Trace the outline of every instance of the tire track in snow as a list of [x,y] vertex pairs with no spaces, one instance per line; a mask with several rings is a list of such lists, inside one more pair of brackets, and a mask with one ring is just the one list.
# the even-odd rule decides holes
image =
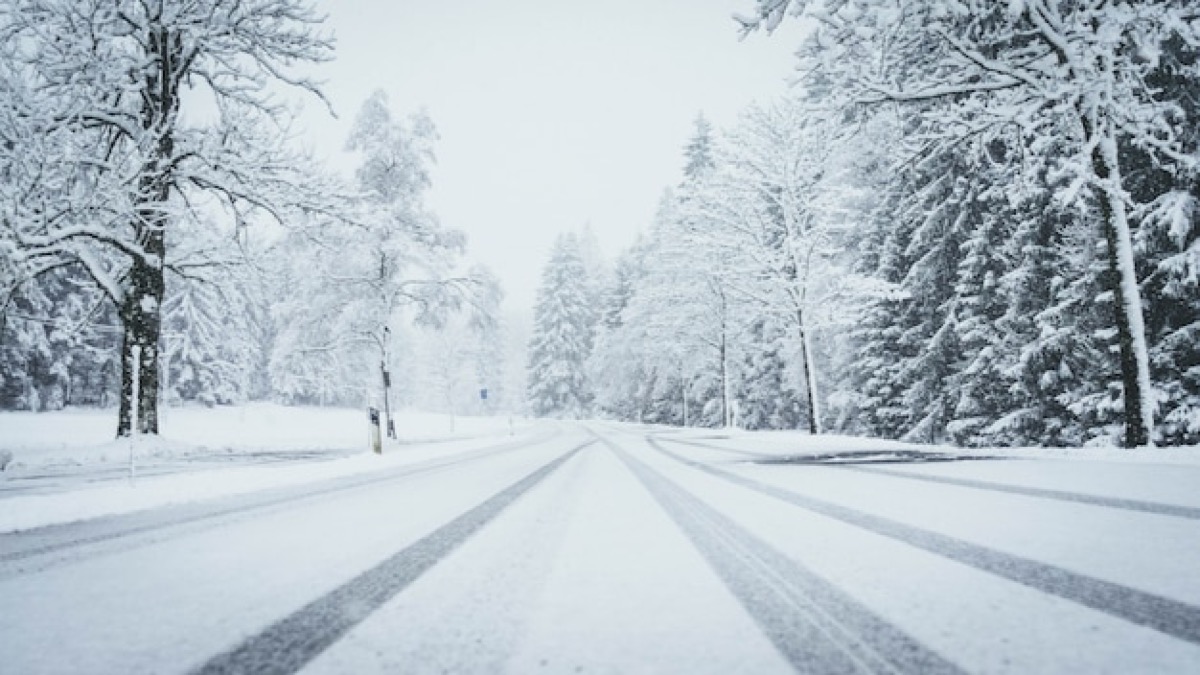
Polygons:
[[842,591],[754,535],[607,440],[601,439],[624,463],[688,537],[767,636],[798,672],[845,673],[961,673],[961,669],[882,619]]
[[1058,597],[1062,598],[1194,644],[1200,644],[1200,608],[1168,598],[975,544],[956,538],[790,491],[695,461],[667,450],[649,436],[645,440],[657,450],[679,462],[733,483],[830,518],[852,525]]
[[596,441],[587,441],[552,461],[411,545],[244,641],[230,650],[216,656],[192,672],[198,675],[223,675],[235,673],[288,674],[296,672],[448,555],[518,498],[583,449]]
[[[50,526],[0,535],[0,578],[42,570],[70,559],[76,548],[109,543],[173,528],[201,524],[225,522],[229,519],[302,503],[334,494],[444,469],[504,452],[539,444],[556,437],[556,433],[482,448],[380,472],[342,477],[318,483],[316,487],[310,483],[222,498],[218,504],[203,502],[172,506],[147,511],[103,517],[92,520]],[[21,564],[28,560],[58,554],[54,559],[37,560],[35,564]],[[124,542],[132,545],[117,550],[136,547],[136,542]]]
[[[860,464],[814,462],[812,465],[885,476],[944,484],[975,489],[1064,501],[1138,512],[1200,520],[1200,508],[1067,491],[1023,486],[972,479],[916,474]],[[690,445],[761,459],[768,459],[764,455],[747,451],[730,449],[694,441],[667,438],[667,442]]]
[[909,473],[858,465],[860,466],[840,466],[836,468],[903,479],[907,479],[952,485],[962,487],[1092,505],[1125,510],[1200,520],[1200,508],[1103,496],[1041,488],[1019,486],[980,480]]

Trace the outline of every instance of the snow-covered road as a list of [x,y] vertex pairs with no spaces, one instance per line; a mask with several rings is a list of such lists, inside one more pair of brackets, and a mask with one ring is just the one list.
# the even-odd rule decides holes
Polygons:
[[926,456],[835,451],[797,457],[746,437],[592,423],[533,430],[524,437],[408,450],[415,460],[319,480],[0,535],[0,673],[662,672],[667,673],[877,672],[1200,672],[1200,466],[1056,459],[986,459],[904,462]]

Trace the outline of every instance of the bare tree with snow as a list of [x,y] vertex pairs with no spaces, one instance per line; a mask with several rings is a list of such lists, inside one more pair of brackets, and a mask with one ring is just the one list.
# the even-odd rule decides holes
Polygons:
[[302,74],[303,67],[330,59],[332,42],[320,29],[321,18],[301,0],[91,0],[79,2],[16,0],[0,7],[0,142],[6,149],[1,170],[5,256],[22,277],[34,276],[62,266],[81,267],[117,308],[123,330],[118,435],[131,435],[135,406],[139,433],[158,433],[159,356],[166,272],[189,276],[224,259],[223,253],[189,241],[178,225],[187,219],[204,225],[217,219],[242,225],[265,213],[282,222],[290,205],[310,204],[314,191],[301,186],[303,163],[285,152],[282,108],[270,93],[281,83],[317,94],[317,86]]

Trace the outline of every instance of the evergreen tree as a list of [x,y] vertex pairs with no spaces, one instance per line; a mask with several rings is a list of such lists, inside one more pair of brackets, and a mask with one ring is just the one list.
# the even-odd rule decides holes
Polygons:
[[[1189,4],[1173,0],[1143,0],[1134,11],[1120,3],[958,1],[905,4],[903,12],[883,0],[863,0],[851,11],[829,11],[827,3],[804,0],[758,0],[756,16],[740,19],[746,31],[774,27],[789,14],[817,19],[800,52],[805,73],[847,109],[900,105],[920,116],[919,141],[949,152],[971,138],[993,139],[1019,127],[1024,151],[1072,178],[1056,196],[1084,211],[1110,268],[1103,276],[1118,344],[1125,447],[1137,447],[1153,443],[1155,404],[1143,299],[1134,247],[1135,222],[1130,219],[1130,148],[1139,148],[1155,165],[1192,172],[1198,166],[1186,135],[1175,132],[1182,127],[1179,99],[1191,87],[1175,85],[1167,95],[1154,79],[1163,73],[1163,54],[1174,44],[1196,45],[1200,30]],[[1190,84],[1198,81],[1195,67],[1165,68]]]
[[[1128,184],[1135,203],[1145,205],[1130,214],[1138,227],[1135,243],[1143,294],[1146,299],[1146,327],[1150,344],[1150,361],[1159,399],[1159,441],[1168,444],[1200,444],[1200,171],[1178,171],[1155,162],[1153,155],[1137,144],[1128,142],[1121,151],[1127,160]],[[1200,47],[1175,39],[1165,42],[1158,66],[1146,79],[1156,98],[1172,105],[1178,122],[1176,132],[1179,143],[1195,157],[1200,148],[1200,78],[1193,77],[1200,62]]]
[[699,113],[695,119],[693,134],[685,146],[684,183],[698,180],[711,171],[715,165],[713,155],[713,131],[712,127],[703,114]]
[[587,381],[585,364],[589,354],[592,315],[585,272],[578,248],[577,238],[571,233],[557,238],[549,260],[544,268],[536,302],[534,331],[529,347],[529,363],[527,397],[533,415],[549,417],[581,418],[589,412],[592,398]]
[[801,411],[801,396],[791,385],[786,376],[788,365],[785,355],[786,333],[777,323],[763,316],[752,320],[746,331],[746,342],[743,346],[743,358],[742,375],[738,388],[739,414],[741,427],[752,430],[769,429],[793,429],[799,426],[803,418]]

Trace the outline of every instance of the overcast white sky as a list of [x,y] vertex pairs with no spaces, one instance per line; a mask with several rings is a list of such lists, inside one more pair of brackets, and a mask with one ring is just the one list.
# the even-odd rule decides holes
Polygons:
[[754,0],[421,0],[321,0],[337,38],[336,61],[321,68],[325,90],[340,118],[336,120],[310,102],[301,120],[318,152],[343,169],[353,165],[340,149],[359,106],[375,88],[387,91],[395,113],[403,115],[424,105],[429,111],[441,134],[431,204],[445,225],[468,232],[471,257],[489,266],[504,282],[509,311],[531,308],[541,268],[556,234],[590,222],[607,256],[616,255],[649,223],[663,188],[680,181],[681,153],[699,110],[718,126],[731,124],[746,105],[782,94],[795,63],[791,54],[800,41],[798,25],[786,23],[776,35],[755,34],[740,43],[732,12],[750,13]]

